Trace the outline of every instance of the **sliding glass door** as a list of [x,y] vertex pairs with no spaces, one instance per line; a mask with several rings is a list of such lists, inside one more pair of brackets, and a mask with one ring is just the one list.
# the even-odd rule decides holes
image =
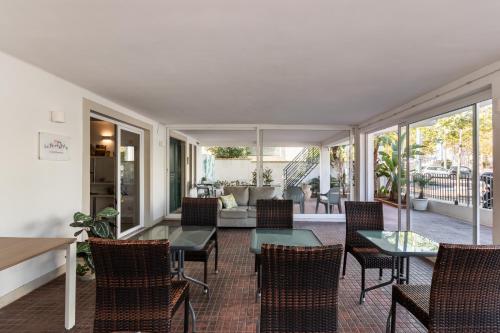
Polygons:
[[139,129],[128,127],[124,125],[118,125],[118,144],[119,150],[117,170],[118,178],[117,198],[118,204],[117,206],[120,213],[117,226],[118,236],[120,237],[137,229],[143,226],[143,209],[142,205],[143,199],[142,195],[143,173],[143,132]]
[[440,242],[470,244],[491,243],[491,212],[493,196],[492,189],[492,149],[491,120],[491,101],[485,101],[412,123],[401,124],[398,128],[399,139],[398,170],[398,228],[413,230]]
[[91,184],[92,214],[106,207],[115,207],[119,213],[116,219],[116,225],[114,232],[118,239],[144,226],[143,216],[144,158],[144,134],[142,130],[96,114],[91,114]]

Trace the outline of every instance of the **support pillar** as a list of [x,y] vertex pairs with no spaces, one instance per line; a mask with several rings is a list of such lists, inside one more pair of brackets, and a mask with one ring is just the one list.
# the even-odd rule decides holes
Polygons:
[[[493,129],[492,138],[500,138],[500,75],[498,72],[492,82],[492,117]],[[497,196],[497,200],[493,199],[493,244],[500,244],[500,201],[498,197],[500,193],[500,181],[493,181],[493,194]],[[493,146],[493,179],[500,180],[500,144],[497,144],[499,140],[495,140]]]
[[362,201],[366,200],[367,196],[367,190],[366,181],[367,177],[366,172],[367,168],[366,167],[367,158],[366,157],[366,138],[365,134],[360,132],[359,128],[353,128],[354,142],[354,200],[358,201]]
[[330,156],[329,147],[327,146],[320,146],[320,193],[325,193],[329,191],[330,189],[330,179],[331,173],[330,160]]
[[256,129],[256,134],[257,138],[256,143],[256,184],[258,186],[262,186],[263,184],[263,176],[262,178],[263,170],[263,132],[258,126]]

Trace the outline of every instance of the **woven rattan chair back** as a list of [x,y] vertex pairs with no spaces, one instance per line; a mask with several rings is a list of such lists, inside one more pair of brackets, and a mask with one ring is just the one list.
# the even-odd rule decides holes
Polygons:
[[218,205],[217,198],[196,198],[184,197],[182,201],[181,222],[182,225],[210,226],[217,226],[217,215]]
[[129,240],[124,241],[114,240],[90,239],[90,245],[95,265],[96,279],[96,298],[94,328],[94,333],[124,331],[170,332],[171,322],[171,306],[170,302],[171,284],[169,247],[168,241],[158,240],[151,241]]
[[338,296],[338,287],[339,273],[342,254],[342,245],[335,245],[319,247],[288,247],[276,245],[264,244],[262,248],[262,283],[260,333],[303,332],[330,333],[337,332]]
[[293,200],[283,200],[267,199],[265,200],[257,200],[256,224],[257,228],[269,228],[286,229],[286,228],[293,229]]
[[500,246],[485,246],[441,244],[433,273],[429,309],[429,332],[433,333],[446,332],[489,333],[500,332]]
[[383,207],[382,202],[347,201],[345,204],[346,226],[346,248],[359,247],[371,247],[370,243],[359,235],[356,231],[361,230],[384,230]]

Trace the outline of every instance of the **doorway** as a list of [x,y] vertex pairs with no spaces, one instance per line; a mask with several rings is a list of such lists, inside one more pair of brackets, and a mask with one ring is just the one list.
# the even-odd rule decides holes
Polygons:
[[182,148],[183,142],[177,139],[170,137],[170,163],[169,168],[170,196],[170,213],[175,213],[179,210],[181,206],[182,192]]
[[143,216],[144,198],[144,133],[141,129],[95,114],[91,114],[90,123],[90,143],[91,147],[90,154],[90,184],[91,214],[95,216],[102,208],[113,207],[119,212],[114,230],[116,237],[120,238],[144,226]]

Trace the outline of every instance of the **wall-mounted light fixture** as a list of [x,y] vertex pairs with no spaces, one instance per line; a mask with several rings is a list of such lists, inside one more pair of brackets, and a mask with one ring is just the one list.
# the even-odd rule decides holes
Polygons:
[[114,137],[110,135],[101,135],[101,140],[113,140]]
[[52,111],[50,112],[51,116],[51,121],[55,123],[65,123],[65,112],[63,111]]

